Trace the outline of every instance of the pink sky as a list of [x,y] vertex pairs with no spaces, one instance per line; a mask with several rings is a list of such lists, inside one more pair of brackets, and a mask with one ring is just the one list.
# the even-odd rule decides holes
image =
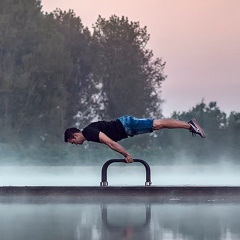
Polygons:
[[57,8],[64,10],[73,9],[77,16],[81,18],[84,26],[90,27],[96,22],[98,15],[108,19],[111,15],[124,16],[128,17],[130,21],[139,21],[141,27],[147,26],[148,32],[151,36],[149,41],[148,48],[153,50],[155,56],[163,59],[166,63],[165,73],[168,77],[162,86],[162,98],[166,100],[163,106],[163,113],[165,117],[169,116],[174,111],[187,111],[198,103],[204,98],[207,104],[211,101],[216,101],[221,110],[228,114],[232,111],[240,112],[240,0],[42,0],[43,10],[49,12]]

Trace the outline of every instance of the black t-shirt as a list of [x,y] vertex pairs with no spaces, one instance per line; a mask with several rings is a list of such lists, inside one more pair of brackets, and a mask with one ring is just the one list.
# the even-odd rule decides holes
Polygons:
[[121,122],[118,119],[114,121],[101,121],[95,122],[90,124],[82,130],[82,133],[85,138],[87,141],[100,142],[99,137],[99,133],[102,132],[114,141],[119,141],[123,139],[128,137],[128,136]]

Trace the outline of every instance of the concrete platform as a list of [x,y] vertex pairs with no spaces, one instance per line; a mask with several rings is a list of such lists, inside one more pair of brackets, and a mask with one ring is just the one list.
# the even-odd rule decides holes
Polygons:
[[26,203],[41,203],[46,202],[61,203],[65,202],[70,203],[120,203],[128,202],[139,203],[171,203],[175,202],[188,203],[221,203],[240,203],[240,187],[224,186],[209,187],[203,186],[163,186],[165,187],[157,186],[147,186],[141,187],[137,186],[125,187],[87,187],[45,186],[4,186],[0,188],[0,202],[3,203]]

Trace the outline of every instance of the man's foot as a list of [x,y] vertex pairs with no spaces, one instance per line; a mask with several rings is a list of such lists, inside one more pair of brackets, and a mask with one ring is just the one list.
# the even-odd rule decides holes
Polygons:
[[195,118],[191,119],[188,123],[190,126],[190,130],[189,130],[192,134],[193,136],[197,134],[201,136],[203,138],[207,137],[206,136],[204,131],[199,124]]

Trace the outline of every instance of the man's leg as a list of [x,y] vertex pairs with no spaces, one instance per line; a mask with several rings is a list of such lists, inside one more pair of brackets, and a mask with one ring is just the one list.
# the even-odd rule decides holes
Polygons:
[[170,129],[177,128],[181,128],[190,130],[190,125],[186,122],[174,119],[169,118],[167,119],[158,119],[154,120],[153,125],[154,130],[158,130],[166,128]]
[[206,136],[204,131],[199,124],[195,118],[191,119],[189,122],[179,121],[181,120],[172,119],[168,118],[170,119],[160,119],[154,120],[153,124],[153,128],[154,130],[158,130],[166,128],[170,129],[179,128],[186,129],[190,131],[193,135],[193,136],[197,134],[198,135],[199,135],[203,138],[207,137]]

